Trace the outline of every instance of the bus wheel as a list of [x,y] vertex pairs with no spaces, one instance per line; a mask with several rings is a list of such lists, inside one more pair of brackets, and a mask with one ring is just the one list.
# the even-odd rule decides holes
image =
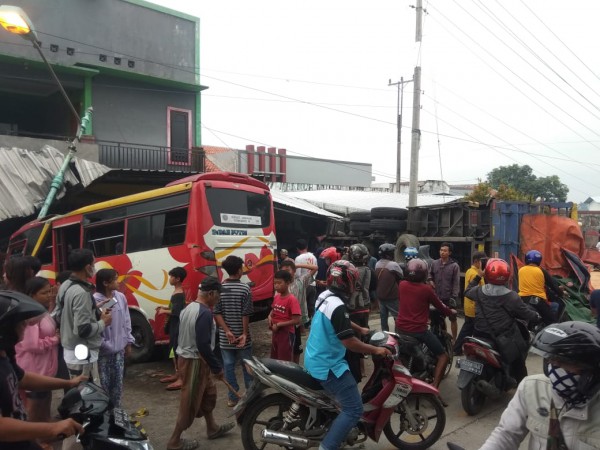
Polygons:
[[145,362],[151,357],[154,347],[154,337],[152,329],[147,319],[143,315],[136,311],[130,311],[131,318],[132,334],[135,339],[135,343],[132,346],[131,358],[130,359],[132,363]]

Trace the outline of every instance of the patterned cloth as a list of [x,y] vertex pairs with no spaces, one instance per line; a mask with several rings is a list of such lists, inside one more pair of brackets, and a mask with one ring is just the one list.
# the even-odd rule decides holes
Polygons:
[[111,354],[100,354],[98,361],[98,368],[101,385],[106,392],[107,392],[114,408],[120,408],[122,399],[123,387],[123,381],[125,361],[124,350]]

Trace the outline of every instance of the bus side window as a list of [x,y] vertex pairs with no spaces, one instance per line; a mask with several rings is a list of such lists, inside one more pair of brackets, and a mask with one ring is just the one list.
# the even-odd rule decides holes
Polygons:
[[128,220],[127,252],[132,252],[148,250],[182,244],[185,239],[185,235],[187,219],[187,209],[179,209],[172,211],[136,218]]
[[124,221],[120,221],[85,228],[84,241],[84,246],[92,250],[97,258],[98,257],[113,255],[117,254],[118,244],[123,242],[124,236]]

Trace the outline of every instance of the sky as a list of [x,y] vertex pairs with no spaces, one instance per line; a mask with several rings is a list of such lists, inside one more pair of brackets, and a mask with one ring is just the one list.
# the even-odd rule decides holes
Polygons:
[[[392,83],[413,78],[415,66],[421,67],[420,146],[418,180],[441,179],[450,184],[473,184],[485,179],[493,168],[515,164],[531,166],[537,177],[556,175],[569,187],[568,200],[580,202],[591,196],[600,196],[600,54],[598,50],[600,6],[598,0],[571,2],[552,0],[424,0],[422,42],[415,43],[416,0],[307,0],[300,2],[265,0],[201,0],[155,0],[159,4],[200,18],[200,82],[210,88],[202,93],[202,144],[242,149],[249,144],[284,148],[293,155],[372,163],[376,182],[394,182],[396,174],[398,89]],[[401,181],[409,180],[414,83],[408,82],[404,85],[401,144]]]

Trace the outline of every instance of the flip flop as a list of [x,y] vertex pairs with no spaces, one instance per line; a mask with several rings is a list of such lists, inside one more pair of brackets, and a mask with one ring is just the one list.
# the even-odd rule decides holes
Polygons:
[[193,439],[191,440],[185,439],[181,439],[182,446],[175,448],[168,448],[167,446],[167,450],[193,450],[199,447],[200,444],[198,440]]
[[170,384],[166,387],[166,390],[170,391],[174,391],[179,390],[182,388],[182,382],[178,380]]
[[235,427],[235,423],[234,422],[230,422],[228,423],[220,426],[218,430],[214,433],[210,435],[207,436],[208,440],[213,440],[221,437],[230,431]]
[[165,376],[160,379],[159,382],[164,383],[172,383],[178,380],[178,376],[176,375],[167,375],[169,376]]

